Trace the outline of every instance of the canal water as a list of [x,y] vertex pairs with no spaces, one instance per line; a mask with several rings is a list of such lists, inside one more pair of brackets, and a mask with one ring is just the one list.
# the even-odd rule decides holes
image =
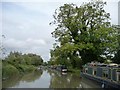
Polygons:
[[62,73],[58,71],[50,69],[42,69],[28,74],[26,74],[23,76],[17,76],[13,78],[3,81],[2,86],[4,88],[100,88],[100,86],[96,84],[96,83],[85,78],[81,78],[80,75],[79,73],[79,75],[72,73]]

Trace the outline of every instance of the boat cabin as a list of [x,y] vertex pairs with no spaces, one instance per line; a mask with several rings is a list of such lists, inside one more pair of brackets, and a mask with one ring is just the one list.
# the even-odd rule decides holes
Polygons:
[[92,63],[87,63],[87,64],[83,66],[83,73],[86,74],[96,77],[100,78],[105,79],[119,83],[120,83],[120,65],[112,63],[113,64],[107,64],[96,62],[90,62]]

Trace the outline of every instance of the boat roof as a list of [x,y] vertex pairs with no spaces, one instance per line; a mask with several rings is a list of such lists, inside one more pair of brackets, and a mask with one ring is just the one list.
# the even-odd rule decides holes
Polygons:
[[120,65],[115,63],[112,63],[108,64],[97,62],[90,62],[92,63],[88,63],[83,66],[85,67],[90,66],[94,66],[107,67],[120,67]]

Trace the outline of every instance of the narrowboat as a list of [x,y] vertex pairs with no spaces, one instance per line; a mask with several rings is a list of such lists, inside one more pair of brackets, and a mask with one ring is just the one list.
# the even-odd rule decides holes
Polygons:
[[82,77],[86,77],[87,78],[95,81],[100,84],[102,88],[116,88],[120,89],[120,65],[114,63],[110,64],[106,64],[97,62],[90,62],[92,63],[88,63],[83,66],[83,71],[82,69],[81,75]]
[[67,67],[64,65],[59,65],[59,67],[58,65],[56,69],[62,72],[67,72]]

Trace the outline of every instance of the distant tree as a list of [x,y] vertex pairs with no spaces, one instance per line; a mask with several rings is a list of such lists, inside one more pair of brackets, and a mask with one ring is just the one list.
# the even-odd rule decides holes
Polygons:
[[12,64],[16,66],[19,64],[28,65],[36,65],[34,66],[42,65],[43,61],[43,58],[42,60],[41,56],[34,54],[26,54],[22,55],[22,53],[16,52],[10,52],[10,53],[6,59],[8,62],[8,63]]
[[47,62],[42,62],[44,63],[41,65],[46,66],[49,64]]
[[28,54],[29,58],[30,56],[31,64],[34,65],[38,66],[43,64],[43,58],[42,60],[41,56],[34,54]]
[[0,56],[2,60],[4,54],[5,54],[6,49],[4,48],[3,43],[3,39],[6,38],[5,35],[2,35],[1,39],[2,38],[1,42],[2,40],[2,43],[0,43],[0,55],[2,56]]

